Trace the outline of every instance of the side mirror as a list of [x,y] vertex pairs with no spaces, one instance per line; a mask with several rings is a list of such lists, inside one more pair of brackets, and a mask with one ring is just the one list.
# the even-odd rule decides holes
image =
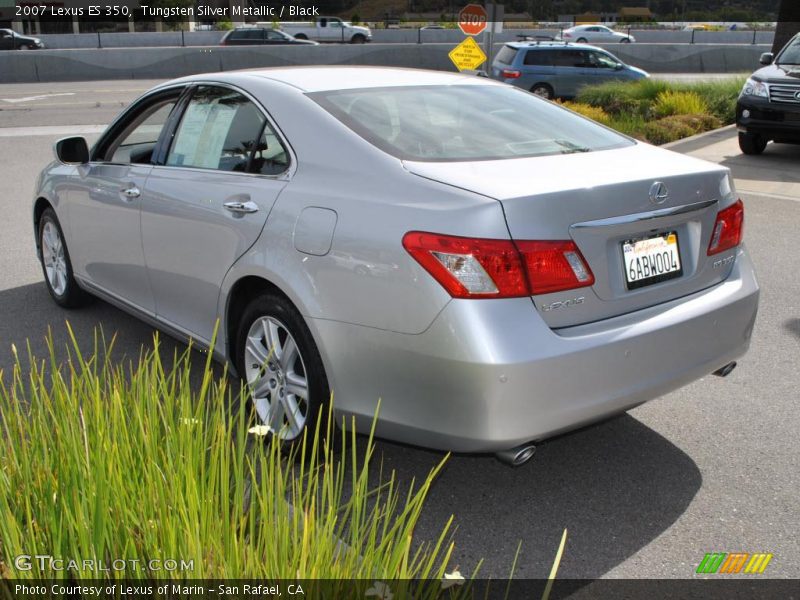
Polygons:
[[761,54],[759,64],[767,66],[772,64],[774,60],[774,54],[769,52]]
[[59,161],[65,164],[86,164],[90,161],[88,145],[84,137],[71,137],[64,138],[56,142],[54,149],[56,157]]
[[614,68],[617,71],[622,70],[624,67],[624,65],[620,63],[617,63]]

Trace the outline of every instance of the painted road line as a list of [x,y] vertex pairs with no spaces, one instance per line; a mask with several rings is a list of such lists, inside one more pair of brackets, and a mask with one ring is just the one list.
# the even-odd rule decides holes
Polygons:
[[107,125],[79,125],[77,126],[49,126],[27,127],[16,127],[0,128],[0,138],[38,136],[69,135],[95,134],[105,131]]
[[21,103],[28,102],[50,98],[54,97],[67,96],[73,96],[77,94],[74,92],[64,92],[62,93],[43,94],[41,95],[29,96],[18,98],[4,98],[0,99],[2,101],[8,103]]

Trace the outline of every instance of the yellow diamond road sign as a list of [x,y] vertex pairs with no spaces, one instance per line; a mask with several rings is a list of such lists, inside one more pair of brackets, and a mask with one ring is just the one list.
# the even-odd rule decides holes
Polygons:
[[460,71],[467,70],[475,70],[486,61],[487,57],[472,37],[468,37],[449,53],[449,57],[454,64]]

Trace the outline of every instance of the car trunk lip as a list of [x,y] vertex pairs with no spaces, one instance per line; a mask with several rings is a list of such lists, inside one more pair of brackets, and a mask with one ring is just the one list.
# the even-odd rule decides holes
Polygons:
[[[618,316],[685,296],[719,283],[729,276],[732,265],[716,269],[706,253],[717,212],[736,199],[728,168],[643,144],[629,147],[582,153],[463,163],[403,163],[406,169],[417,175],[493,198],[502,206],[511,240],[573,240],[596,278],[591,287],[531,296],[533,304],[551,328],[567,327]],[[675,232],[681,268],[681,276],[657,279],[633,288],[626,284],[623,251],[624,242]],[[670,196],[657,205],[649,196],[654,182],[666,184]]]

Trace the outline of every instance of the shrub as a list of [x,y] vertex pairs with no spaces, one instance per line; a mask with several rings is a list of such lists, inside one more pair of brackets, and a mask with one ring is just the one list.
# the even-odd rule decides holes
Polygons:
[[647,79],[635,82],[613,81],[594,86],[588,86],[581,89],[575,99],[579,102],[602,108],[607,112],[611,114],[642,112],[660,93],[669,89],[669,83],[664,81]]
[[708,113],[708,107],[704,100],[694,92],[682,91],[673,91],[670,90],[659,93],[654,102],[651,110],[652,114],[658,117],[665,117],[675,115],[699,115]]
[[604,125],[610,125],[611,121],[610,115],[604,110],[602,108],[582,103],[566,101],[561,101],[560,104],[566,108],[580,114]]
[[648,142],[659,145],[671,142],[716,128],[722,124],[715,116],[704,114],[695,115],[674,115],[644,124],[643,133]]
[[[434,544],[412,544],[412,536],[431,484],[442,464],[433,469],[423,481],[400,494],[394,474],[374,473],[372,436],[356,450],[354,435],[341,433],[341,452],[333,450],[333,431],[317,431],[307,453],[297,461],[283,457],[277,445],[248,432],[251,411],[232,401],[237,397],[226,376],[216,377],[209,360],[201,371],[199,386],[190,384],[189,349],[169,367],[160,357],[157,336],[154,348],[128,367],[110,361],[111,349],[96,335],[94,351],[86,359],[74,339],[65,364],[57,363],[51,340],[49,361],[40,362],[29,355],[30,371],[23,374],[19,359],[7,379],[0,376],[0,576],[46,578],[63,575],[51,569],[13,572],[14,556],[42,554],[64,558],[132,561],[158,559],[193,561],[192,572],[159,572],[158,577],[300,579],[340,580],[344,594],[351,593],[356,578],[371,586],[375,578],[422,578],[440,581],[453,546],[445,542],[451,522],[447,523]],[[149,573],[128,563],[124,572],[69,572],[75,578],[147,577]]]

